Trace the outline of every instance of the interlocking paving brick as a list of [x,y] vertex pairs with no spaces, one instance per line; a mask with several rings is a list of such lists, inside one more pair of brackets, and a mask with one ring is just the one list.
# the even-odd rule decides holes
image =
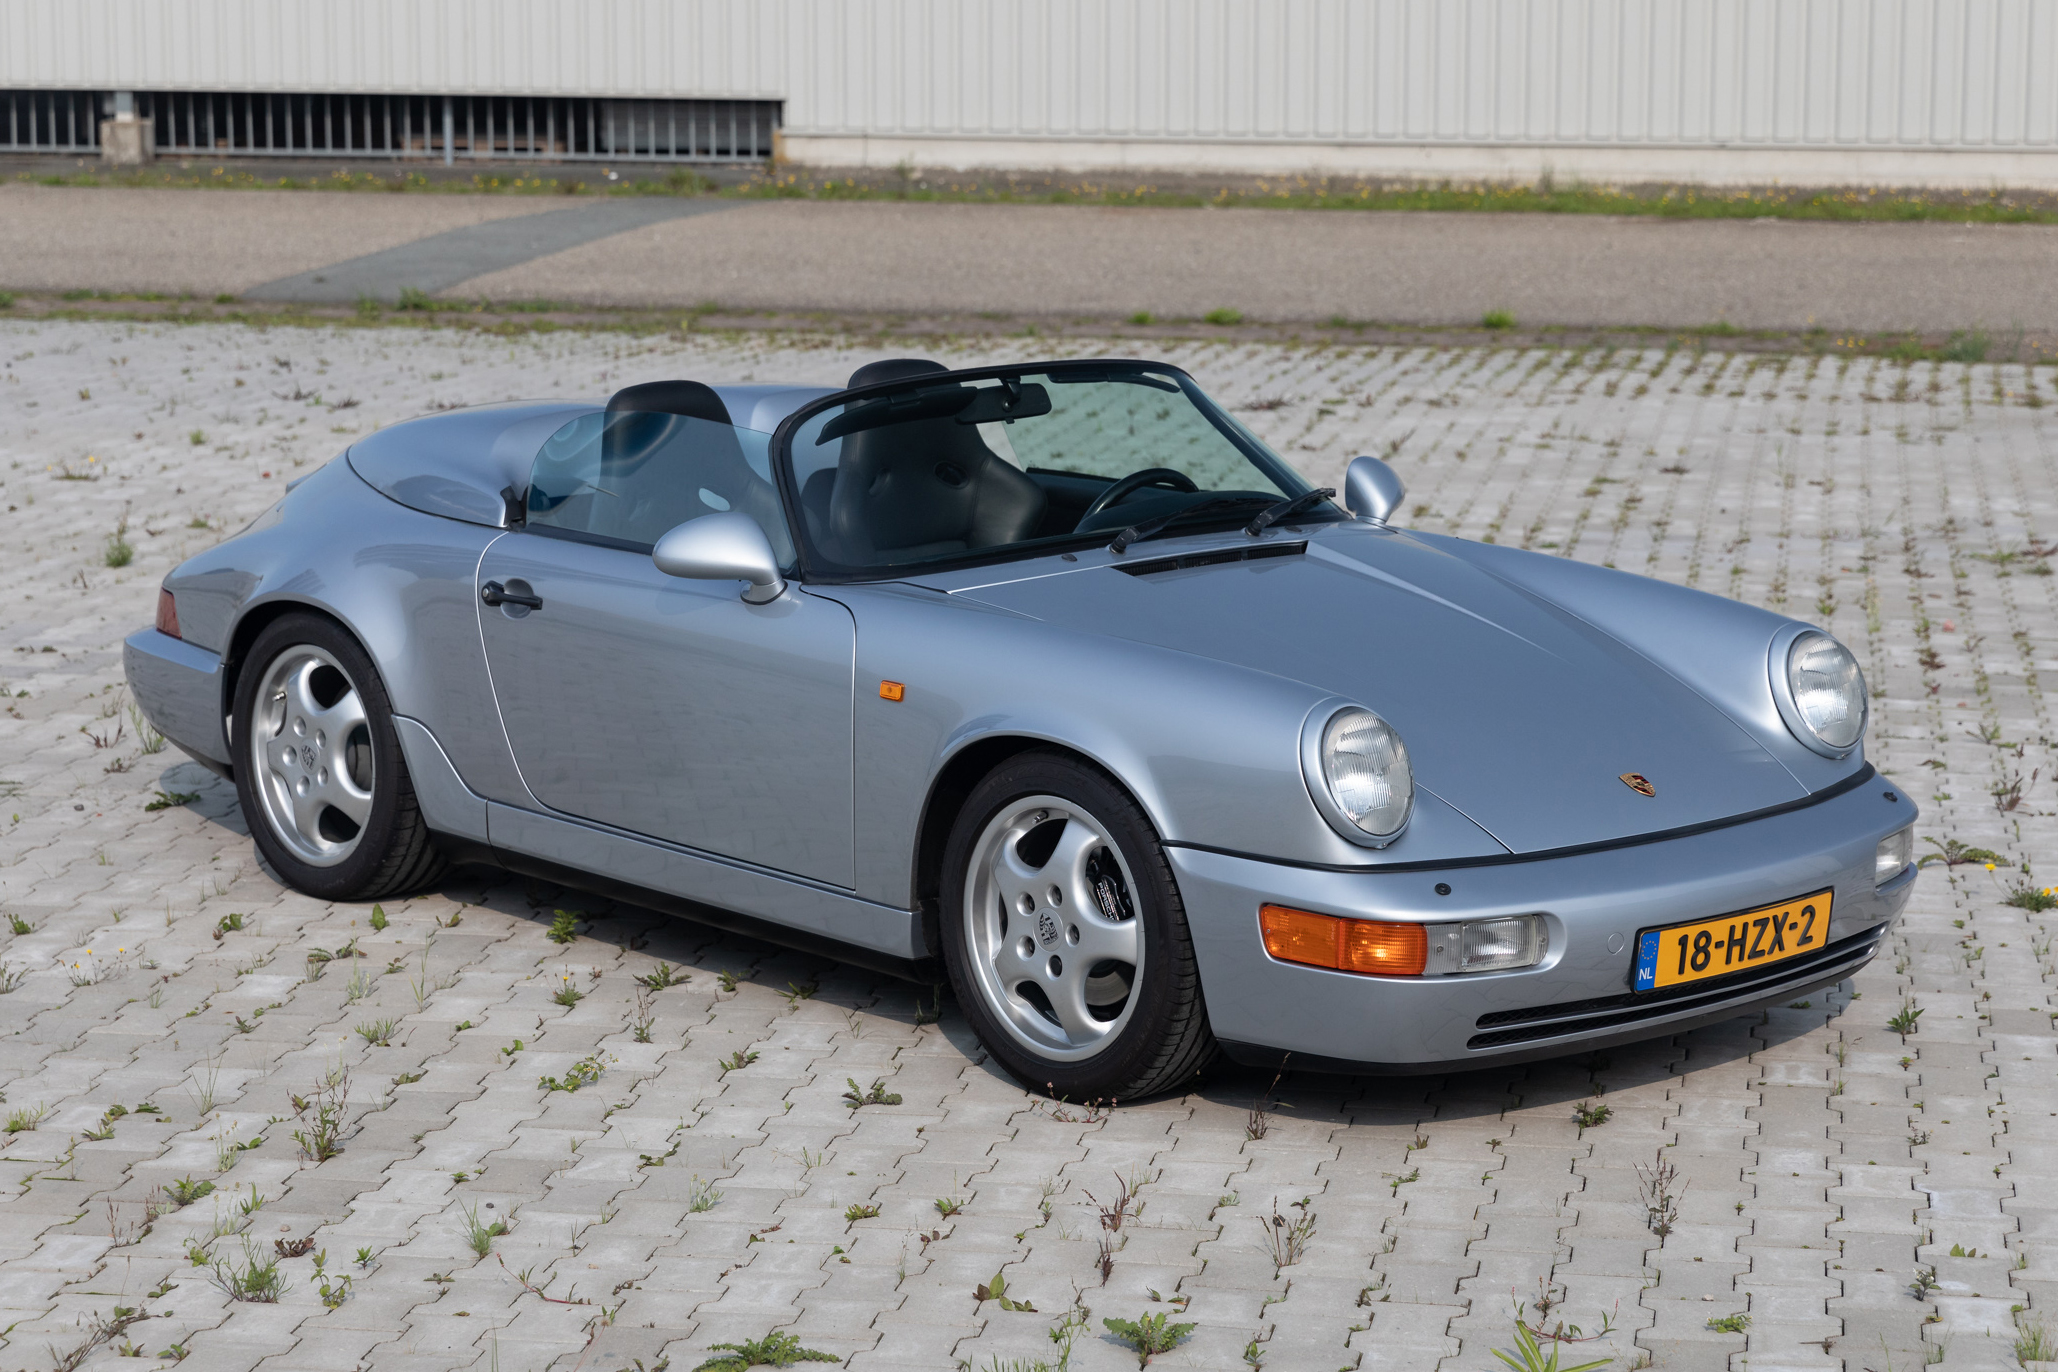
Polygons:
[[[258,513],[288,480],[363,432],[436,406],[517,395],[597,394],[658,376],[835,383],[880,350],[830,338],[577,335],[0,322],[0,494],[13,574],[0,620],[0,910],[28,927],[0,935],[3,1111],[47,1112],[0,1152],[0,1366],[46,1368],[121,1304],[151,1316],[97,1348],[188,1346],[190,1367],[297,1370],[693,1366],[717,1343],[783,1329],[860,1367],[936,1369],[1058,1357],[1046,1330],[1085,1309],[1074,1369],[1134,1366],[1100,1321],[1157,1309],[1198,1327],[1159,1367],[1305,1368],[1497,1368],[1515,1316],[1610,1332],[1566,1351],[1667,1368],[2014,1367],[2017,1326],[2042,1324],[2058,1289],[2058,1121],[2051,920],[2031,894],[2053,879],[2052,722],[2040,675],[2058,670],[2053,384],[2049,368],[1648,350],[1466,350],[1168,342],[1164,347],[1314,479],[1333,485],[1353,452],[1389,454],[1409,485],[1408,522],[1652,574],[1827,624],[1854,648],[1877,694],[1868,755],[1923,803],[1927,871],[1889,948],[1853,982],[1795,1006],[1605,1053],[1437,1078],[1349,1080],[1216,1069],[1186,1096],[1105,1111],[1035,1099],[985,1061],[956,1013],[922,1024],[913,987],[590,897],[469,871],[374,913],[282,891],[254,859],[229,786],[169,750],[146,752],[120,691],[119,639],[150,618],[163,571]],[[210,1272],[307,1237],[276,1304],[229,1300]],[[342,1154],[315,1164],[295,1140],[316,1085],[333,1075],[346,1092]],[[1021,339],[927,345],[946,362],[1099,352],[1099,344]],[[1316,1229],[1299,1261],[1277,1267],[1264,1234],[1304,1198]],[[664,961],[684,979],[652,995],[648,1043],[632,1032],[637,977]],[[845,1080],[884,1079],[904,1104],[848,1109]],[[574,1094],[538,1087],[589,1054],[607,1071]],[[1670,1229],[1652,1232],[1653,1177],[1672,1165]],[[973,1298],[998,1269],[1033,1315]],[[569,947],[543,937],[556,908],[586,916]],[[1144,1204],[1111,1232],[1100,1213],[1128,1185]],[[164,1190],[186,1179],[216,1187],[179,1209]],[[1582,1130],[1572,1107],[1599,1100],[1611,1118]],[[1997,855],[1946,866],[1947,840]],[[570,1009],[551,1000],[567,976],[587,994]],[[509,1226],[474,1250],[471,1219]],[[390,1047],[355,1031],[390,1018]],[[194,799],[146,813],[156,790]]]

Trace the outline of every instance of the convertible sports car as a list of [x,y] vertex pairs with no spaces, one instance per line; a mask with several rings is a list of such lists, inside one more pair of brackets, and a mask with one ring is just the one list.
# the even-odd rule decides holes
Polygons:
[[449,861],[488,862],[919,977],[944,970],[980,1039],[1022,1081],[1076,1098],[1129,1098],[1179,1084],[1220,1049],[1245,1062],[1404,1073],[1512,1061],[1680,1031],[1836,984],[1872,958],[1911,890],[1913,804],[1863,760],[1868,691],[1854,657],[1823,631],[1749,606],[1578,562],[1394,527],[1401,483],[1378,459],[1353,461],[1341,511],[1173,366],[1137,360],[1063,361],[955,371],[908,358],[861,367],[845,390],[652,382],[595,403],[502,404],[422,418],[372,434],[308,477],[244,531],[167,576],[155,626],[126,641],[132,693],[169,739],[234,781],[261,857],[294,888],[360,902],[422,886]]

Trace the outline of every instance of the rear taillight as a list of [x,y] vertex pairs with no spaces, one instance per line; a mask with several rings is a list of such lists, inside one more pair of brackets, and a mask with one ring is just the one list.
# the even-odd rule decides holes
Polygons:
[[180,629],[174,595],[169,589],[161,588],[157,607],[155,624],[156,630],[174,638],[182,637]]

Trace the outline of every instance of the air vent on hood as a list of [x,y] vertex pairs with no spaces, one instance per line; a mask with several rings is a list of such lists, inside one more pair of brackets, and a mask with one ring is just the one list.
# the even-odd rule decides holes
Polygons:
[[1140,562],[1115,565],[1117,570],[1136,577],[1211,565],[1302,555],[1306,552],[1306,541],[1215,549]]

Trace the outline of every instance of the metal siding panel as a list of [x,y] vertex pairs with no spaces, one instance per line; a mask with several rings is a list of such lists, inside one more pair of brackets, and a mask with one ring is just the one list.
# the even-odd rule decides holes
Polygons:
[[1591,84],[1598,97],[1590,107],[1591,117],[1581,136],[1582,141],[1605,143],[1635,143],[1652,139],[1658,104],[1668,83],[1660,81],[1652,61],[1655,40],[1651,0],[1614,0],[1606,6],[1607,24],[1602,39],[1606,47],[1593,52]]
[[616,0],[576,7],[553,0],[337,0],[314,6],[263,0],[0,0],[0,82],[17,89],[449,93],[784,99],[787,128],[822,133],[1591,146],[1615,144],[2034,149],[2058,148],[2058,0]]
[[1700,83],[1689,78],[1687,67],[1685,15],[1680,5],[1666,5],[1651,15],[1646,46],[1649,95],[1644,102],[1643,136],[1651,141],[1674,142],[1685,140],[1691,91],[1700,89]]
[[1981,101],[1985,143],[1990,147],[2019,147],[2023,102],[2013,79],[2013,58],[2022,41],[2021,0],[1993,0],[1989,21],[1992,38],[1981,58],[1981,77],[1984,93]]
[[1959,63],[1958,141],[1985,146],[1993,140],[1992,80],[1995,56],[1997,0],[1965,0]]
[[2021,58],[2021,80],[2025,95],[2025,146],[2046,149],[2058,144],[2058,90],[2054,90],[2053,74],[2058,72],[2058,16],[2049,5],[2033,5],[2029,9],[2026,40]]
[[1827,143],[1834,139],[1837,94],[1844,82],[1845,70],[1852,57],[1836,40],[1841,0],[1809,0],[1805,14],[1806,37],[1800,70],[1804,78],[1797,82],[1800,105],[1797,139],[1807,144]]
[[1955,143],[1962,142],[1964,134],[1964,103],[1965,45],[1970,18],[1965,0],[1941,0],[1936,7],[1936,34],[1933,61],[1933,106],[1928,138],[1935,141]]

